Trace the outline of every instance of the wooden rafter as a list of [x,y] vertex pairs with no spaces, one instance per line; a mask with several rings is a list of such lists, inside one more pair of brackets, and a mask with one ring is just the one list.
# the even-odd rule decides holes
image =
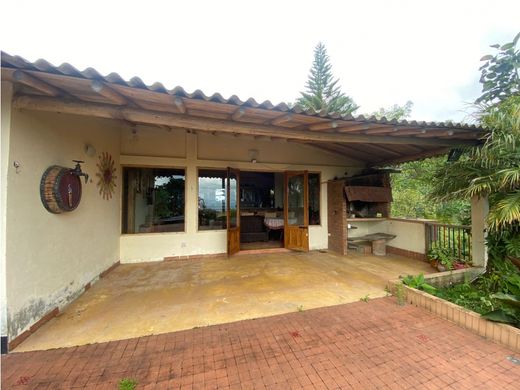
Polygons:
[[362,153],[352,149],[345,145],[326,144],[314,143],[304,143],[310,146],[333,153],[340,156],[347,157],[366,163],[370,161],[370,159],[366,153]]
[[308,126],[308,129],[312,131],[316,131],[331,130],[335,129],[339,127],[339,123],[336,121],[328,121],[330,122],[320,123]]
[[397,164],[410,161],[418,160],[430,157],[438,156],[446,153],[450,148],[436,148],[416,154],[403,156],[399,158],[395,158],[381,161],[374,165],[380,166]]
[[345,126],[343,128],[343,126],[336,129],[337,132],[344,133],[357,131],[362,130],[366,130],[370,129],[370,124],[368,123],[364,123],[360,124],[357,124]]
[[176,107],[179,113],[184,114],[188,111],[187,110],[186,107],[182,98],[178,96],[175,96],[173,100],[174,104]]
[[93,80],[90,84],[92,90],[105,98],[109,101],[117,105],[125,105],[129,104],[129,100],[111,88],[105,83],[101,81],[97,80]]
[[243,107],[239,107],[238,109],[234,111],[231,115],[231,119],[235,121],[237,121],[241,119],[246,113],[246,109]]
[[16,70],[13,74],[12,78],[16,82],[30,87],[46,95],[52,96],[69,95],[62,90],[51,85],[41,80],[40,79],[20,70]]
[[208,118],[195,117],[189,115],[177,114],[124,107],[116,107],[109,105],[66,100],[44,97],[20,96],[14,100],[14,107],[43,111],[58,112],[114,119],[125,119],[133,122],[189,128],[204,131],[217,131],[225,133],[234,133],[252,135],[259,135],[320,142],[327,142],[344,144],[349,143],[405,144],[441,145],[450,146],[473,145],[475,141],[444,140],[420,138],[377,136],[315,132],[244,122],[238,122]]
[[270,121],[269,124],[276,126],[289,122],[293,119],[293,116],[290,112],[289,114],[285,114],[277,117]]

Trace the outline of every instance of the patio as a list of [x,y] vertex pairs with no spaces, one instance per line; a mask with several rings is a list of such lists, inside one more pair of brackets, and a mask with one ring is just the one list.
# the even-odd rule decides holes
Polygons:
[[352,255],[342,256],[330,253],[314,252],[304,253],[287,252],[281,253],[240,255],[229,258],[197,259],[186,261],[170,261],[121,265],[97,283],[69,306],[57,317],[47,323],[16,348],[15,352],[66,347],[125,339],[263,317],[358,301],[362,298],[382,297],[386,295],[385,287],[388,280],[404,274],[430,273],[435,271],[427,263],[398,256],[389,255],[384,257]]
[[114,389],[122,378],[132,378],[138,381],[138,388],[151,389],[205,388],[210,389],[379,389],[443,389],[447,388],[466,389],[483,388],[517,389],[520,378],[520,366],[515,364],[512,351],[497,345],[412,305],[398,306],[394,297],[379,299],[276,316],[178,332],[73,348],[10,354],[2,357],[2,387],[8,388],[97,389]]

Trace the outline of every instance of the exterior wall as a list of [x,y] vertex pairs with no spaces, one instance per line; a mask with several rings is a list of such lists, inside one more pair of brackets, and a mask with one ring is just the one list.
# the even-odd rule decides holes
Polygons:
[[383,219],[375,221],[365,221],[352,219],[348,220],[351,225],[358,228],[354,230],[349,230],[348,234],[353,237],[376,233],[384,233],[396,235],[397,237],[387,242],[387,252],[423,260],[426,260],[425,239],[425,221],[421,220],[412,220],[391,218],[389,219]]
[[7,314],[6,265],[6,229],[7,217],[6,213],[7,199],[7,179],[9,160],[9,147],[11,123],[11,99],[13,91],[13,84],[2,80],[1,87],[1,114],[0,165],[0,312],[1,344],[2,353],[7,352]]
[[[9,159],[7,213],[7,295],[9,338],[13,339],[53,309],[64,306],[82,292],[85,285],[118,260],[119,256],[121,174],[118,163],[119,158],[120,132],[117,122],[75,116],[12,110]],[[83,183],[83,193],[81,203],[75,211],[58,215],[51,214],[44,209],[40,199],[39,190],[42,174],[47,167],[54,164],[73,168],[73,159],[84,159],[83,170],[91,176],[88,184]],[[110,152],[116,163],[118,180],[115,194],[111,200],[104,200],[98,193],[96,173],[97,156],[103,152]],[[97,150],[96,156],[88,157],[84,151],[85,142],[92,144]],[[17,171],[13,166],[14,160],[21,164]]]
[[425,254],[425,225],[423,221],[400,219],[389,219],[387,222],[387,234],[395,234],[397,237],[389,242],[388,245],[411,252]]
[[[311,250],[328,248],[327,213],[327,181],[344,175],[347,168],[349,173],[358,170],[358,162],[296,143],[254,139],[253,137],[216,136],[198,133],[200,134],[188,134],[183,138],[179,138],[178,142],[186,141],[186,158],[177,158],[172,154],[163,157],[143,156],[146,152],[146,144],[140,149],[138,140],[132,150],[133,155],[121,155],[121,164],[125,166],[156,166],[186,168],[185,232],[121,235],[120,244],[120,258],[122,263],[149,261],[159,261],[166,257],[189,256],[204,254],[217,254],[226,252],[226,230],[198,231],[198,185],[197,168],[223,168],[230,167],[242,170],[265,171],[307,170],[321,173],[320,209],[321,226],[309,226],[309,245]],[[163,143],[176,141],[167,141],[171,134],[164,131],[162,135],[158,135],[155,142]],[[257,163],[250,163],[249,149],[257,150]],[[122,137],[127,136],[124,131]]]

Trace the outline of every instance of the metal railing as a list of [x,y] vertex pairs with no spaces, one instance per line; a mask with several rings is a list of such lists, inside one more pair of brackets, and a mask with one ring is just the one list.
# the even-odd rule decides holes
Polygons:
[[453,225],[438,223],[427,222],[425,225],[425,248],[427,253],[433,248],[449,248],[453,255],[466,262],[472,261],[471,226],[459,225]]

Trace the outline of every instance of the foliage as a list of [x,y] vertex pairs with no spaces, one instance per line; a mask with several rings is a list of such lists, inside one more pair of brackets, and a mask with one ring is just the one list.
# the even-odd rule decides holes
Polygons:
[[358,107],[355,103],[352,98],[343,93],[338,85],[339,79],[334,79],[332,72],[332,67],[324,44],[320,42],[316,47],[314,51],[314,59],[306,86],[306,92],[301,93],[302,96],[298,99],[297,104],[304,109],[311,109],[318,112],[329,113],[335,113],[343,115],[348,115],[355,111]]
[[501,258],[492,258],[490,261],[490,266],[486,273],[480,276],[471,283],[467,280],[463,283],[443,288],[439,288],[434,295],[479,313],[489,320],[504,322],[520,327],[520,310],[517,303],[520,299],[520,272],[509,260]]
[[488,222],[492,229],[499,230],[520,222],[520,95],[510,97],[498,104],[488,108],[482,118],[482,123],[491,130],[482,147],[470,149],[460,160],[440,167],[433,177],[433,187],[431,195],[434,199],[444,201],[452,199],[468,199],[474,196],[489,196],[490,204],[490,210]]
[[497,44],[490,46],[499,52],[494,55],[486,55],[480,59],[485,63],[480,67],[481,75],[480,81],[483,87],[482,94],[476,101],[476,103],[492,104],[503,100],[508,97],[520,93],[520,77],[519,73],[520,63],[520,51],[516,47],[520,39],[520,33],[518,33],[513,41],[502,45]]
[[159,185],[154,188],[155,195],[154,208],[154,213],[157,219],[161,219],[184,215],[185,178],[177,178],[174,176],[161,176],[161,178],[166,178],[169,180],[164,183]]
[[370,299],[369,296],[369,294],[365,295],[365,296],[360,298],[360,301],[362,301],[366,303],[368,303]]
[[517,296],[508,294],[501,293],[491,294],[491,297],[503,303],[502,307],[487,313],[483,313],[482,317],[492,321],[506,323],[520,327],[520,295]]
[[439,246],[435,246],[429,250],[427,256],[429,260],[436,260],[446,268],[446,270],[450,270],[454,269],[454,264],[458,259],[455,257],[450,248]]
[[460,224],[469,224],[470,216],[470,206],[468,200],[454,200],[433,202],[429,199],[429,195],[433,188],[434,184],[432,177],[436,171],[446,164],[446,156],[441,156],[422,160],[405,163],[398,166],[401,172],[391,174],[392,187],[393,191],[392,215],[400,217],[434,219],[442,222]]
[[121,390],[134,390],[136,387],[138,383],[135,379],[129,378],[125,378],[121,379],[118,385],[118,389]]
[[401,120],[409,117],[412,111],[413,106],[413,102],[408,101],[402,106],[395,104],[388,109],[382,108],[371,114],[378,119],[386,118],[388,120]]
[[407,275],[403,280],[403,283],[409,287],[417,289],[422,290],[430,294],[434,294],[436,292],[436,288],[427,283],[426,282],[423,274],[420,274],[416,276]]
[[403,306],[406,302],[406,299],[403,284],[401,283],[397,283],[395,287],[395,295],[397,299],[397,302],[399,306]]

